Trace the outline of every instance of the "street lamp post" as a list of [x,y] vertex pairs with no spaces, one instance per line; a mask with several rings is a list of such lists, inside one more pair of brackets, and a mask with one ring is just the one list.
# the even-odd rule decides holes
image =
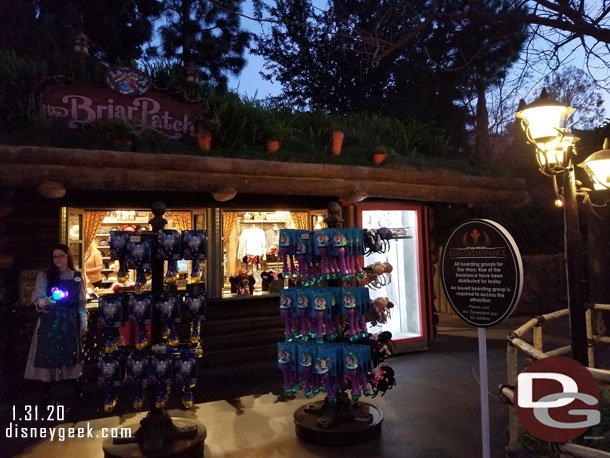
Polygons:
[[[562,126],[573,109],[549,98],[544,89],[539,99],[527,106],[522,99],[517,116],[521,121],[529,143],[535,146],[540,172],[553,178],[555,190],[563,203],[564,211],[564,238],[569,316],[571,339],[571,347],[573,358],[584,365],[588,365],[585,306],[587,291],[583,258],[583,246],[579,223],[577,196],[573,157],[576,138],[569,136],[566,129]],[[562,178],[562,188],[557,187],[558,175]]]

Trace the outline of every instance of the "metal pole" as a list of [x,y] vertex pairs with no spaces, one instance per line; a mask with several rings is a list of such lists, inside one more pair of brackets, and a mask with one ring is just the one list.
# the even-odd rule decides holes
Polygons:
[[586,286],[583,246],[579,223],[574,170],[571,160],[570,167],[563,175],[564,219],[564,235],[569,316],[571,335],[571,344],[573,358],[588,367],[586,328],[585,309],[587,287]]
[[486,329],[482,327],[478,327],[479,366],[480,372],[481,425],[482,437],[482,458],[490,458],[490,445],[489,422],[488,388],[488,374],[487,359],[486,336]]
[[[158,294],[163,292],[164,261],[157,259],[156,253],[153,254],[152,269],[152,292]],[[163,216],[166,210],[166,206],[164,202],[158,201],[152,204],[151,209],[154,216],[149,222],[151,225],[153,233],[158,233],[158,231],[163,229],[167,223]],[[162,341],[161,334],[161,315],[159,310],[153,306],[153,312],[151,328],[151,344],[154,345]]]

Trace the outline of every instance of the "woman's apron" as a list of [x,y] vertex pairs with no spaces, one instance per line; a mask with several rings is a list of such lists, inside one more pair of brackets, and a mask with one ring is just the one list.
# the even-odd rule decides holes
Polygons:
[[74,272],[74,279],[68,280],[60,280],[57,287],[69,293],[67,298],[59,301],[51,306],[48,312],[41,315],[37,338],[37,345],[34,366],[49,369],[73,365],[79,361],[80,353],[80,341],[79,294],[82,288],[81,282],[82,278],[80,273]]

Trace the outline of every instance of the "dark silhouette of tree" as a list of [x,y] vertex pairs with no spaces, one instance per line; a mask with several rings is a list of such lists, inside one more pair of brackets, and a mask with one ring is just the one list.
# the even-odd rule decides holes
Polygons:
[[112,64],[118,61],[127,62],[141,57],[143,45],[151,39],[154,19],[161,13],[161,2],[157,0],[119,0],[103,1],[81,0],[0,0],[0,48],[13,50],[18,53],[49,60],[60,60],[64,57],[73,57],[74,37],[82,31],[90,38],[95,56],[104,62]]
[[165,8],[164,15],[167,21],[160,29],[162,43],[161,48],[163,57],[178,60],[183,65],[191,64],[198,68],[202,75],[222,87],[227,87],[227,74],[238,75],[243,68],[246,62],[243,55],[248,45],[250,37],[249,33],[240,29],[240,6],[243,0],[223,0],[221,8],[213,2],[203,0],[164,0]]
[[[431,3],[424,0],[407,2],[395,0],[375,2],[361,2],[354,0],[334,0],[325,11],[316,10],[310,0],[277,0],[271,5],[255,0],[255,14],[259,19],[274,18],[268,34],[259,36],[254,52],[266,58],[266,77],[275,79],[281,83],[286,103],[330,112],[343,113],[365,110],[385,113],[400,117],[413,116],[425,122],[432,121],[448,131],[458,146],[463,146],[468,113],[459,102],[466,94],[476,95],[479,87],[485,88],[502,78],[510,63],[516,59],[527,36],[523,25],[508,21],[503,23],[474,23],[465,19],[459,26],[431,18],[425,33],[411,33],[421,29],[422,21],[429,21],[424,14]],[[456,13],[467,7],[469,1],[434,1],[435,8],[442,13]],[[480,1],[481,6],[496,14],[504,11],[503,1]],[[384,45],[407,35],[411,38],[387,54]]]
[[555,72],[544,79],[544,86],[551,97],[569,106],[573,107],[576,111],[569,117],[569,123],[572,127],[580,129],[593,129],[600,126],[604,119],[604,110],[603,105],[604,101],[602,95],[595,85],[592,78],[584,71],[574,66],[568,66],[559,71]]

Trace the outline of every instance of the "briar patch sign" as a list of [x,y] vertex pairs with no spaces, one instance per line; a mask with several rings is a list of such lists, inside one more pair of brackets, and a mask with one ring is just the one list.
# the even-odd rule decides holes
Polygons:
[[126,95],[106,88],[97,88],[78,83],[67,83],[56,81],[46,81],[36,96],[42,108],[53,120],[56,128],[75,131],[81,129],[86,125],[102,120],[125,119],[131,122],[137,131],[151,130],[168,138],[178,140],[197,136],[193,120],[196,115],[204,112],[207,107],[205,103],[190,103],[180,102],[162,93],[151,91],[141,94]]

